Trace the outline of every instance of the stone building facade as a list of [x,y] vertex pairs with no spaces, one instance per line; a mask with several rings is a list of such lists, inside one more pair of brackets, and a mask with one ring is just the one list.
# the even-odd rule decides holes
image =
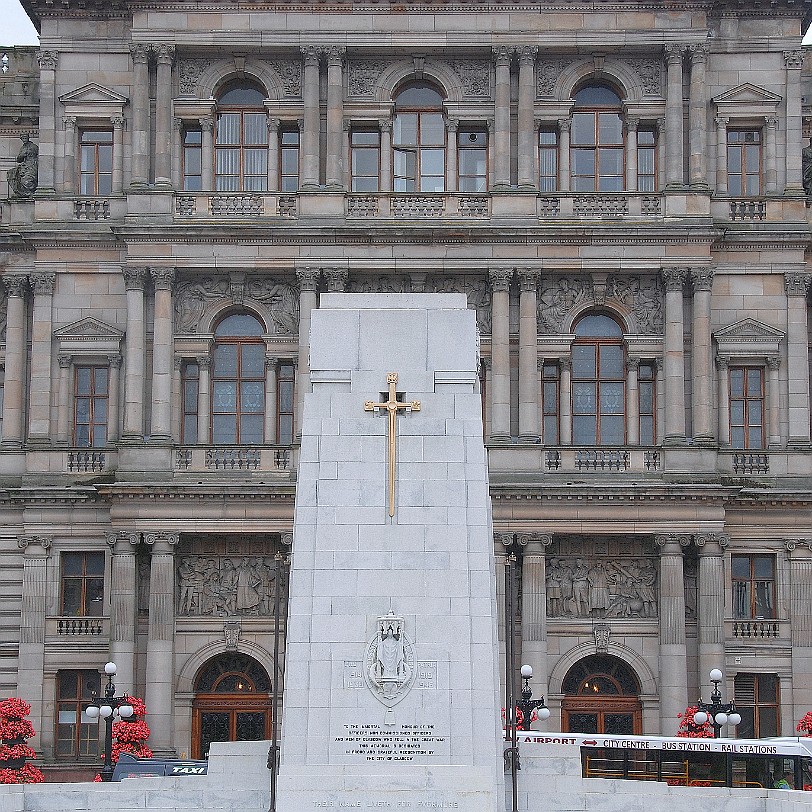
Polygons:
[[812,548],[808,268],[810,165],[804,157],[808,73],[801,41],[811,3],[736,4],[721,0],[591,3],[313,2],[90,2],[24,0],[41,31],[41,49],[9,49],[0,84],[0,354],[2,409],[0,449],[0,693],[30,700],[42,759],[56,769],[94,761],[97,732],[81,720],[81,707],[105,660],[117,662],[119,687],[146,697],[155,750],[199,755],[212,739],[269,737],[282,666],[286,558],[291,546],[301,403],[308,386],[308,323],[322,291],[464,292],[477,316],[500,596],[510,577],[519,595],[516,640],[553,712],[551,728],[670,734],[714,666],[725,671],[725,696],[736,697],[748,735],[788,734],[812,704]]

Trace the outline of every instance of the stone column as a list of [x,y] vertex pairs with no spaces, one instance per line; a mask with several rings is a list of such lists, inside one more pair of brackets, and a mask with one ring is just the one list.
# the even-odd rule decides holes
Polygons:
[[300,436],[303,402],[305,394],[310,391],[309,363],[309,344],[311,313],[316,306],[317,300],[316,289],[320,274],[320,269],[315,267],[296,268],[296,274],[300,289],[299,310],[298,356],[296,380],[296,423],[295,430],[296,436]]
[[155,179],[156,185],[166,187],[171,186],[171,165],[170,161],[171,151],[169,147],[171,142],[172,66],[175,54],[175,46],[162,44],[153,46],[157,64],[156,75],[156,136]]
[[199,119],[201,130],[201,159],[202,163],[201,172],[201,184],[203,192],[210,192],[214,191],[214,131],[215,121],[213,116],[204,116]]
[[319,50],[314,46],[301,47],[304,62],[303,95],[304,118],[301,139],[301,168],[302,172],[301,185],[302,190],[312,190],[319,187],[320,162],[319,153],[320,133],[319,91]]
[[275,356],[266,356],[265,361],[265,420],[264,431],[265,445],[271,445],[276,443],[277,439],[277,369],[278,360]]
[[729,119],[718,115],[715,119],[717,139],[716,152],[716,194],[723,196],[728,195],[727,156],[727,126]]
[[802,179],[802,108],[801,71],[804,61],[804,52],[799,49],[784,52],[786,71],[786,182],[784,194],[799,196],[805,196]]
[[639,372],[640,358],[627,358],[626,365],[626,387],[627,421],[626,430],[627,444],[631,446],[639,445],[640,439],[639,394]]
[[776,116],[766,116],[765,121],[766,136],[765,151],[765,192],[769,195],[774,195],[778,193],[777,150],[777,141],[778,119]]
[[711,298],[714,270],[708,267],[691,268],[691,277],[693,285],[692,364],[692,414],[694,442],[703,445],[712,444],[714,439],[712,416],[712,373]]
[[126,318],[124,418],[122,439],[130,442],[143,440],[144,432],[144,414],[143,410],[145,357],[144,287],[146,276],[146,268],[124,268],[122,272],[125,280],[127,309]]
[[538,52],[537,46],[523,46],[517,49],[519,65],[518,110],[518,182],[519,188],[531,190],[538,188],[538,177],[535,171],[535,156],[538,151],[534,122],[535,82],[535,63]]
[[[500,664],[505,664],[506,649],[507,627],[505,610],[506,594],[506,572],[507,550],[513,545],[513,533],[506,533],[494,532],[495,575],[496,579],[497,629],[499,649],[499,660]],[[501,666],[499,670],[500,676],[500,696],[505,697],[505,668]]]
[[533,683],[536,687],[534,693],[548,695],[546,585],[546,549],[552,544],[553,538],[552,534],[520,533],[517,541],[523,550],[522,557],[522,566],[521,631],[522,635],[521,664],[530,664],[534,670]]
[[664,360],[662,356],[659,356],[654,359],[656,371],[657,414],[655,444],[662,444],[663,432],[665,408],[665,389]]
[[52,312],[53,296],[56,280],[56,274],[39,272],[31,275],[29,281],[33,293],[31,349],[30,354],[30,387],[28,409],[28,441],[30,445],[46,447],[51,445],[50,404],[52,388],[51,381],[52,353]]
[[729,400],[729,379],[728,375],[729,363],[729,359],[725,357],[717,356],[716,360],[718,383],[718,439],[720,448],[730,447]]
[[570,134],[572,121],[571,118],[563,118],[558,121],[559,131],[559,184],[561,192],[569,192],[571,183],[570,156]]
[[509,349],[509,288],[513,272],[512,268],[489,269],[489,279],[492,289],[492,318],[491,357],[493,366],[491,399],[492,407],[492,425],[490,441],[496,443],[507,443],[510,439],[510,372]]
[[343,156],[343,144],[344,140],[343,123],[343,73],[342,68],[345,49],[334,46],[325,49],[327,58],[327,144],[326,183],[329,188],[344,189]]
[[120,387],[120,376],[123,359],[121,355],[117,353],[108,357],[109,367],[108,392],[108,420],[107,433],[108,445],[118,441],[121,422],[121,417],[119,405]]
[[571,357],[567,357],[560,360],[560,379],[559,402],[560,426],[559,424],[560,444],[563,446],[568,446],[572,444],[572,416],[571,403],[572,381],[572,361]]
[[325,268],[322,270],[327,286],[327,291],[332,293],[345,291],[348,279],[348,269],[339,267],[334,267],[330,268]]
[[5,373],[4,382],[2,437],[0,448],[7,449],[21,449],[23,442],[23,419],[25,398],[26,366],[27,349],[26,344],[26,302],[27,278],[21,274],[1,277],[7,293]]
[[58,355],[58,364],[60,369],[59,380],[57,423],[57,445],[63,447],[68,446],[72,439],[70,435],[70,418],[72,357],[68,355]]
[[792,370],[788,383],[788,417],[789,427],[788,446],[807,447],[810,441],[809,409],[810,404],[807,297],[812,277],[809,273],[785,273],[785,284],[787,299],[787,325],[788,369]]
[[510,49],[504,45],[493,49],[493,54],[496,66],[495,79],[495,153],[494,190],[510,188]]
[[280,190],[279,145],[280,119],[272,117],[267,118],[268,140],[268,190],[273,192]]
[[212,361],[210,355],[198,356],[196,360],[198,367],[198,431],[197,442],[201,445],[207,445],[212,443],[210,406],[211,408],[211,398],[210,369]]
[[812,542],[808,539],[784,539],[784,545],[789,559],[790,585],[789,615],[791,622],[792,693],[795,710],[794,719],[799,719],[809,708],[809,697],[812,693]]
[[484,374],[485,393],[483,434],[485,438],[490,435],[492,424],[492,400],[491,396],[492,386],[492,359],[489,357],[482,357],[482,363]]
[[[18,538],[18,546],[23,552],[23,563],[20,613],[20,626],[17,671],[17,682],[20,692],[31,705],[31,716],[37,730],[41,730],[41,725],[35,723],[41,719],[43,712],[43,682],[47,585],[47,562],[53,537],[45,535],[31,535]],[[35,735],[28,743],[36,749],[40,749],[39,735]]]
[[182,357],[174,356],[172,367],[172,393],[171,397],[172,403],[172,436],[179,442],[183,441],[182,429],[183,421],[182,371],[183,361]]
[[677,724],[677,714],[684,712],[688,704],[684,585],[682,549],[690,544],[690,536],[674,534],[655,536],[655,542],[660,548],[660,622],[659,626],[660,662],[660,706],[661,732],[666,734],[674,730]]
[[[76,194],[78,190],[76,183],[76,163],[77,135],[76,128],[77,120],[75,116],[67,116],[63,118],[64,136],[64,149],[63,182],[62,189],[67,194]],[[114,159],[116,153],[114,144]]]
[[381,192],[390,192],[392,188],[392,121],[388,119],[380,121],[381,141],[380,166],[381,175],[380,180],[380,186]]
[[113,129],[113,160],[111,186],[112,194],[117,195],[121,195],[123,191],[124,159],[124,134],[125,118],[122,116],[111,116],[111,122]]
[[171,442],[171,384],[173,349],[173,320],[172,287],[176,271],[172,268],[154,268],[150,271],[155,291],[154,310],[152,388],[152,407],[150,441],[155,442]]
[[717,534],[700,534],[695,537],[695,543],[699,550],[698,620],[697,625],[699,641],[699,674],[701,683],[713,668],[724,668],[724,598],[726,585],[723,561],[724,552],[729,543],[729,536]]
[[149,120],[150,101],[149,96],[149,61],[150,45],[135,42],[130,48],[133,65],[132,120],[133,130],[131,137],[132,158],[131,163],[131,185],[136,186],[146,186],[149,181],[149,147],[150,143]]
[[683,307],[683,288],[688,272],[686,268],[664,268],[662,273],[666,289],[665,306],[665,361],[664,365],[665,383],[665,444],[678,445],[685,443],[684,344]]
[[451,192],[457,192],[459,187],[458,172],[457,138],[459,123],[458,119],[450,118],[447,121],[447,169],[446,173],[447,185],[446,191]]
[[143,539],[151,549],[149,620],[146,659],[146,672],[149,676],[146,685],[146,704],[149,710],[149,722],[151,730],[150,747],[158,754],[169,754],[174,752],[172,734],[174,679],[174,589],[175,575],[173,548],[178,542],[178,535],[166,533],[147,533]]
[[59,55],[55,50],[39,50],[36,55],[40,71],[39,78],[39,95],[38,190],[41,192],[55,190],[56,124],[56,72]]
[[780,429],[780,394],[779,381],[780,357],[774,356],[766,358],[767,370],[767,403],[768,413],[767,417],[768,435],[768,449],[779,449],[781,444]]
[[626,154],[626,188],[627,192],[636,192],[638,187],[638,158],[637,154],[638,148],[638,136],[639,118],[631,116],[626,118],[624,125],[626,132],[626,146],[625,150]]
[[538,349],[537,290],[541,272],[531,268],[519,268],[518,273],[520,287],[519,342],[519,439],[523,442],[538,443],[540,439],[539,404],[540,396],[538,376]]
[[665,46],[665,54],[667,66],[666,115],[666,180],[667,186],[678,187],[683,185],[683,61],[684,46],[675,44]]
[[111,549],[112,557],[110,588],[110,659],[117,664],[116,684],[121,691],[135,692],[135,663],[136,651],[135,642],[137,577],[135,549],[140,539],[140,533],[121,531],[107,534],[107,542]]
[[183,163],[184,119],[178,117],[173,117],[172,159],[172,185],[175,190],[180,191],[184,191],[184,180],[182,175]]
[[704,188],[708,187],[707,174],[707,167],[705,155],[706,145],[707,90],[706,75],[706,61],[709,47],[706,42],[692,44],[688,49],[691,64],[690,81],[689,116],[689,178],[691,187]]

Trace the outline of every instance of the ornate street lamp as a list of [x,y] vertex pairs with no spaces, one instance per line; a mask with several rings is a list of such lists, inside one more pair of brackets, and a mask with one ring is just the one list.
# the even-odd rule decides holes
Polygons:
[[545,703],[543,695],[538,699],[532,699],[532,690],[530,686],[530,680],[534,674],[531,665],[526,664],[521,666],[520,674],[523,679],[524,683],[521,693],[521,698],[515,703],[522,715],[522,719],[518,726],[522,731],[530,731],[531,719],[533,711],[537,711],[537,716],[539,720],[544,721],[550,717],[550,712]]
[[112,755],[112,726],[117,717],[123,720],[127,720],[132,717],[134,710],[127,695],[115,696],[116,690],[113,678],[117,670],[115,663],[109,662],[103,667],[108,679],[104,692],[104,697],[100,698],[96,690],[90,691],[94,701],[85,711],[88,717],[93,720],[104,719],[106,724],[104,754],[104,765],[100,773],[102,781],[110,782],[113,774]]
[[700,699],[697,703],[699,711],[694,714],[694,721],[701,726],[710,720],[714,731],[714,738],[719,738],[721,728],[728,724],[736,726],[741,722],[741,716],[736,710],[734,701],[723,703],[719,685],[723,678],[722,672],[717,668],[710,671],[710,680],[714,686],[709,703],[704,702]]

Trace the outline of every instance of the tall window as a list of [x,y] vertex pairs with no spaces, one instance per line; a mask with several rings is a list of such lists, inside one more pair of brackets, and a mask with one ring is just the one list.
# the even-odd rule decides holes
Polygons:
[[460,192],[485,192],[487,188],[487,172],[488,168],[487,153],[487,131],[483,129],[460,129],[457,134],[458,144],[457,152],[458,158],[458,188]]
[[107,445],[108,423],[108,395],[109,371],[107,367],[87,366],[76,366],[75,371],[74,426],[74,443],[76,447],[84,448],[89,447],[98,448]]
[[576,192],[617,192],[624,190],[624,147],[621,114],[621,100],[615,91],[605,85],[587,85],[575,94],[571,134],[571,155],[572,189]]
[[298,191],[299,183],[300,141],[299,131],[294,129],[282,129],[280,135],[280,191],[292,193]]
[[82,130],[79,137],[80,141],[80,195],[110,195],[112,191],[113,143],[113,135],[112,130]]
[[736,737],[749,739],[780,736],[780,684],[778,676],[773,674],[738,673],[734,679],[734,700],[742,721],[736,728]]
[[268,143],[267,115],[264,108],[265,92],[257,85],[243,81],[228,84],[219,96],[215,148],[216,190],[224,192],[237,191],[263,191],[267,189]]
[[539,131],[539,188],[541,192],[553,192],[558,190],[558,131],[551,128],[544,128]]
[[572,347],[572,391],[573,443],[583,445],[622,445],[625,441],[625,361],[621,327],[613,318],[604,314],[590,314],[580,320],[575,327],[576,339]]
[[55,753],[57,758],[62,759],[99,758],[99,744],[98,740],[100,725],[98,719],[92,720],[86,716],[85,710],[90,700],[92,691],[100,692],[100,676],[97,672],[88,670],[62,670],[57,673],[56,710],[57,715]]
[[187,362],[183,367],[183,387],[182,394],[183,406],[182,439],[183,444],[193,444],[198,442],[198,405],[199,383],[199,365],[194,362]]
[[443,113],[443,98],[435,88],[427,83],[415,83],[400,91],[395,100],[395,115],[393,131],[393,163],[394,181],[393,188],[395,192],[441,192],[445,190],[445,157],[446,135]]
[[555,445],[560,442],[559,435],[560,373],[560,369],[558,363],[544,363],[542,371],[543,439],[545,445]]
[[61,567],[61,612],[62,616],[87,617],[97,617],[103,615],[104,605],[104,579],[105,555],[101,552],[67,552],[60,555]]
[[639,431],[640,445],[654,445],[656,436],[655,418],[656,414],[656,373],[654,363],[641,363],[638,370],[639,421],[640,421]]
[[764,380],[763,369],[759,367],[733,367],[729,368],[731,446],[735,449],[764,449]]
[[771,619],[775,617],[775,557],[771,555],[731,555],[734,617],[744,619]]
[[202,190],[202,131],[198,128],[185,129],[183,135],[183,191],[197,192]]
[[760,129],[732,129],[727,131],[727,155],[728,191],[731,196],[756,196],[761,194],[762,152],[762,138]]
[[350,135],[351,165],[351,192],[379,192],[380,158],[380,130],[353,130]]
[[212,442],[218,444],[261,444],[263,440],[265,374],[265,344],[262,338],[264,328],[256,318],[248,314],[234,314],[223,319],[216,328],[212,368]]
[[294,417],[294,376],[295,368],[291,362],[282,362],[278,370],[277,381],[278,390],[277,399],[277,440],[279,444],[289,444],[293,442]]
[[638,129],[637,140],[637,187],[639,192],[654,192],[656,188],[656,138],[655,129],[646,127]]

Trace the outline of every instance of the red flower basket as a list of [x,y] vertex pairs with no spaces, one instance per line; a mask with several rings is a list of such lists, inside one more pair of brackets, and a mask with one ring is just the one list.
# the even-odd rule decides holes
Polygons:
[[714,734],[713,727],[710,721],[706,721],[703,725],[699,725],[694,718],[695,714],[700,710],[697,706],[689,706],[684,713],[677,715],[680,722],[676,736],[683,738],[713,738]]
[[41,771],[25,761],[36,757],[36,753],[27,743],[27,739],[35,734],[33,726],[29,720],[25,718],[30,712],[30,704],[16,697],[0,701],[0,784],[11,784],[41,783],[45,780]]
[[808,711],[796,725],[796,732],[802,733],[806,736],[812,736],[812,711]]

